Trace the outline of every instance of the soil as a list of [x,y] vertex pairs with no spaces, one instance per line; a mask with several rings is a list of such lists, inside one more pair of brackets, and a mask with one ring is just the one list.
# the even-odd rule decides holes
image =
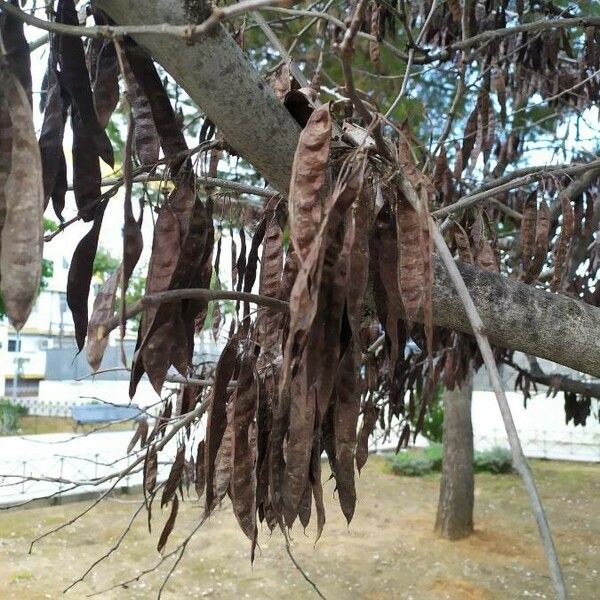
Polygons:
[[[292,532],[292,551],[297,561],[328,599],[358,598],[368,600],[412,599],[417,600],[441,599],[480,600],[553,597],[536,526],[517,475],[476,475],[475,534],[466,540],[451,542],[437,538],[433,532],[439,475],[416,478],[399,477],[387,472],[384,459],[372,456],[358,481],[359,502],[353,522],[347,526],[335,499],[332,481],[325,483],[327,522],[322,539],[314,546],[314,528],[304,533],[298,525]],[[62,597],[62,590],[85,572],[89,564],[110,550],[141,501],[136,495],[109,499],[74,524],[38,542],[30,556],[27,552],[30,540],[80,513],[90,502],[9,512],[0,515],[0,598],[24,600]],[[262,529],[259,538],[260,546],[254,565],[250,564],[249,545],[226,504],[193,537],[184,556],[164,590],[162,598],[267,598],[292,600],[318,597],[286,555],[283,535]],[[571,599],[587,600],[597,597],[600,551],[600,469],[598,465],[533,461],[533,467],[553,530]],[[150,535],[144,511],[139,515],[122,546],[64,597],[82,598],[133,577],[159,561],[156,544],[167,513],[154,506]],[[158,571],[103,595],[103,599],[154,599],[174,559],[167,560]],[[199,521],[201,505],[192,498],[181,504],[176,526],[166,548],[168,554]]]

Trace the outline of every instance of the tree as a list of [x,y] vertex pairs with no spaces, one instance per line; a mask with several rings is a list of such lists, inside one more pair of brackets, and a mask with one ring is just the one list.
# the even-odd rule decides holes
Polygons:
[[116,271],[120,263],[119,259],[114,257],[106,250],[100,247],[96,252],[94,259],[92,270],[93,274],[103,282],[113,273]]
[[473,531],[474,483],[474,466],[473,435],[471,418],[472,372],[470,372],[465,380],[453,390],[445,390],[443,395],[444,411],[442,474],[435,529],[441,536],[453,540],[468,537]]
[[[510,364],[515,349],[599,376],[596,232],[599,220],[597,147],[583,148],[586,112],[598,98],[599,41],[597,7],[581,2],[576,14],[563,3],[449,2],[386,3],[360,1],[319,11],[275,7],[253,0],[211,10],[203,1],[97,0],[91,10],[96,28],[80,28],[73,1],[61,0],[53,24],[21,12],[15,4],[0,3],[10,27],[3,78],[17,90],[31,88],[23,37],[17,34],[22,21],[51,31],[59,51],[50,53],[47,98],[40,159],[32,146],[25,94],[3,94],[7,115],[21,114],[28,143],[12,142],[13,158],[24,154],[40,168],[31,172],[55,185],[45,192],[60,214],[65,179],[49,147],[62,147],[62,131],[53,117],[70,114],[76,160],[73,185],[80,218],[92,225],[74,252],[67,292],[81,349],[86,342],[91,365],[99,364],[108,332],[128,318],[143,313],[131,380],[132,395],[145,372],[159,393],[172,364],[185,379],[181,414],[175,422],[167,399],[147,453],[132,464],[145,464],[147,493],[156,494],[156,457],[167,441],[207,412],[207,434],[202,443],[188,448],[184,440],[161,499],[173,509],[161,548],[176,520],[182,463],[193,457],[207,516],[229,491],[241,528],[256,546],[257,518],[274,527],[309,521],[313,496],[319,534],[324,524],[319,457],[326,450],[347,521],[355,510],[354,464],[363,466],[369,437],[377,421],[400,430],[400,443],[408,442],[414,417],[419,428],[439,377],[451,390],[469,378],[472,366],[485,363],[499,402],[517,468],[530,497],[559,598],[566,594],[543,506],[519,444],[494,358]],[[223,199],[216,189],[251,193],[266,199],[262,208],[246,207],[242,220],[254,224],[249,250],[241,227],[239,254],[233,257],[231,289],[210,290],[211,273],[224,259],[214,241],[215,208]],[[120,185],[125,188],[123,276],[107,279],[90,320],[86,301],[105,206]],[[142,250],[140,224],[131,211],[133,194],[149,175],[163,182],[156,196],[140,194],[158,213],[144,297],[137,304],[115,311],[117,287],[126,287]],[[196,372],[192,361],[194,331],[204,322],[209,301],[238,301],[229,339],[213,372]],[[129,107],[122,176],[101,194],[99,159],[111,165],[115,154],[104,130],[119,100],[119,71],[125,83]],[[202,110],[199,146],[190,149],[153,58]],[[267,189],[215,177],[221,155],[239,156],[273,187]],[[236,17],[262,7],[274,20],[252,13],[263,39]],[[402,350],[409,334],[427,351],[405,359]],[[196,403],[195,375],[210,377],[202,402]],[[550,139],[543,164],[537,164],[530,151],[546,141]],[[573,403],[586,407],[590,386],[573,391]],[[254,65],[270,70],[271,90]],[[525,372],[520,381],[525,390],[537,374]],[[562,138],[555,133],[578,124],[579,130]],[[87,67],[80,35],[89,36]],[[259,305],[254,319],[249,302]]]

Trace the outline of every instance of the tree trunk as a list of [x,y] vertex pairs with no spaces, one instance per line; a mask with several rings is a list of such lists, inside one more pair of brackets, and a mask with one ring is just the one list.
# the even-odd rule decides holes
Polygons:
[[[140,34],[134,36],[177,81],[219,128],[228,142],[276,188],[283,193],[287,193],[299,128],[224,29],[219,24],[211,33],[190,47],[184,39],[157,34]],[[600,378],[600,309],[575,299],[543,291],[500,275],[464,265],[458,265],[480,315],[491,343],[544,358]],[[164,22],[175,24],[185,23],[185,1],[178,0],[96,0],[96,4],[105,11],[119,24],[155,25]],[[436,258],[433,297],[434,324],[467,333],[472,332],[466,313],[440,260]]]
[[444,391],[443,398],[444,408],[442,473],[435,530],[440,536],[452,540],[468,537],[473,531],[474,484],[473,447],[473,436],[471,416],[472,373],[462,387]]

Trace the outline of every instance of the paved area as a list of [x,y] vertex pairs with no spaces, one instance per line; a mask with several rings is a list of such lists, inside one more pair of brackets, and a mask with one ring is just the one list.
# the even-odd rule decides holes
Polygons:
[[[81,434],[71,433],[38,435],[25,437],[0,437],[0,505],[17,504],[37,498],[65,494],[105,490],[115,483],[113,479],[90,485],[89,482],[123,470],[140,454],[126,455],[126,449],[134,430],[130,430]],[[594,415],[590,416],[586,427],[565,426],[562,408],[556,399],[547,398],[541,393],[530,400],[525,410],[521,394],[509,392],[508,397],[525,453],[529,457],[600,462],[600,425]],[[473,423],[475,448],[484,449],[499,445],[507,447],[507,442],[494,395],[489,392],[475,392],[473,400]],[[159,477],[166,477],[177,444],[174,439],[160,455]],[[133,471],[117,483],[116,487],[136,486],[142,483],[141,467],[137,466]],[[374,439],[371,451],[394,450],[398,440],[393,438],[385,440]],[[63,480],[88,483],[76,487]],[[416,445],[425,445],[426,441],[418,436]]]
[[[78,493],[110,489],[115,479],[92,485],[88,484],[75,487],[65,481],[87,482],[100,479],[127,468],[140,455],[139,451],[126,455],[127,446],[134,431],[115,431],[84,434],[48,434],[22,437],[16,436],[0,437],[0,505],[19,504],[33,499],[61,494]],[[117,483],[115,487],[127,487],[142,484],[142,474],[139,466]],[[164,462],[173,457],[175,445],[173,440],[160,456]],[[159,465],[159,476],[163,474],[168,465]]]

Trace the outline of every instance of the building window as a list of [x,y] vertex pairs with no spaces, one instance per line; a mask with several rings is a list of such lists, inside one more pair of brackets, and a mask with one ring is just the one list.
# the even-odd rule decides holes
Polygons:
[[21,350],[21,341],[12,339],[13,340],[8,340],[8,352],[17,352]]

